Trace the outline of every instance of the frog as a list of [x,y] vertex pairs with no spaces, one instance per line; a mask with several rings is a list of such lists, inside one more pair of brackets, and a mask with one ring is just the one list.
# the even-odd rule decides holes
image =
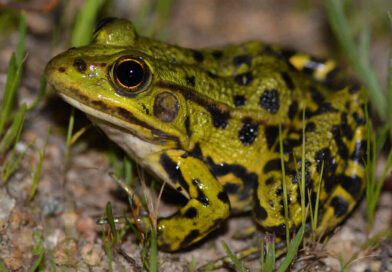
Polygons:
[[[218,228],[231,214],[250,212],[257,226],[279,237],[285,236],[287,227],[292,234],[301,224],[301,201],[299,173],[304,172],[305,200],[306,206],[319,200],[319,218],[316,232],[320,235],[336,228],[352,211],[360,199],[365,187],[365,173],[364,160],[367,142],[364,88],[357,84],[338,80],[341,70],[334,60],[317,58],[307,54],[254,40],[222,47],[199,49],[184,48],[137,34],[134,25],[126,19],[108,18],[99,24],[93,35],[91,43],[85,46],[70,49],[52,58],[45,68],[47,82],[67,103],[82,111],[134,160],[154,176],[186,198],[186,202],[171,216],[157,218],[157,243],[161,250],[172,252],[184,249],[196,243]],[[285,218],[283,181],[286,185],[287,205],[287,223]]]

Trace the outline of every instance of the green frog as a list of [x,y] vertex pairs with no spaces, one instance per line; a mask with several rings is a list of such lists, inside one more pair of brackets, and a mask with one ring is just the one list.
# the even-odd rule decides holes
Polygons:
[[[352,84],[338,84],[336,78],[340,73],[335,61],[318,59],[308,55],[257,41],[251,41],[216,49],[210,48],[198,50],[184,48],[138,35],[130,21],[110,18],[99,25],[90,44],[79,48],[72,48],[54,58],[47,64],[45,72],[48,82],[65,101],[82,111],[139,164],[187,198],[187,203],[171,216],[158,219],[158,245],[162,250],[175,251],[192,245],[220,226],[232,213],[251,211],[256,222],[265,230],[282,237],[286,231],[282,183],[284,177],[287,187],[289,229],[294,232],[301,224],[301,198],[299,187],[302,159],[305,158],[305,202],[315,204],[317,192],[320,186],[318,234],[334,229],[351,212],[363,193],[365,185],[364,155],[366,151],[366,121],[362,88]],[[305,155],[302,156],[302,143],[305,139]],[[283,178],[282,165],[285,169]]]

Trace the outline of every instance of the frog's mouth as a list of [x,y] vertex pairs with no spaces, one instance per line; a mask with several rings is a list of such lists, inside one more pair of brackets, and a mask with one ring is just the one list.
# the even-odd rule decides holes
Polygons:
[[138,161],[142,164],[144,159],[151,154],[159,152],[165,149],[163,145],[158,144],[154,141],[134,132],[135,130],[123,121],[122,121],[96,109],[85,105],[79,101],[60,93],[58,94],[68,103],[86,113],[90,120],[101,128],[111,140],[120,146],[134,159]]
[[[106,123],[106,125],[116,126],[129,134],[131,134],[146,142],[154,144],[165,144],[167,140],[172,140],[177,141],[177,138],[175,136],[171,136],[163,132],[152,127],[146,123],[132,116],[130,112],[125,112],[125,109],[121,110],[117,110],[121,112],[116,114],[117,113],[111,112],[110,114],[105,112],[100,109],[97,109],[92,106],[83,103],[77,99],[75,99],[61,92],[57,92],[62,98],[62,99],[74,107],[86,113],[94,123],[101,125],[101,123]],[[124,120],[117,115],[126,115],[126,120]],[[147,135],[151,135],[151,137],[145,136]]]

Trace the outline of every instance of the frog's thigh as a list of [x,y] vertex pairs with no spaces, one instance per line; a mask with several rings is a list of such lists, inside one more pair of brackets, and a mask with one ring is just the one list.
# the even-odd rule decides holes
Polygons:
[[[263,169],[264,175],[264,179],[259,182],[254,195],[253,204],[253,215],[255,219],[266,231],[275,233],[278,236],[283,236],[286,232],[286,227],[284,215],[283,194],[283,186],[282,188],[283,175],[280,169],[281,162],[278,153],[275,157],[271,158],[266,164]],[[299,224],[301,219],[300,204],[297,200],[297,184],[293,182],[290,175],[286,174],[285,177],[288,199],[289,225],[290,230]]]
[[324,211],[320,219],[317,231],[318,234],[322,234],[333,228],[345,219],[347,215],[351,212],[362,195],[365,188],[365,177],[366,173],[363,161],[365,155],[366,131],[366,127],[362,126],[357,128],[354,134],[353,140],[349,143],[348,147],[351,152],[352,156],[347,162],[343,175],[339,175],[337,182],[338,183],[328,198],[326,202]]
[[210,171],[203,161],[191,156],[187,156],[186,152],[178,150],[170,150],[159,154],[159,161],[164,171],[177,190],[184,190],[188,194],[190,199],[185,206],[180,209],[173,215],[167,218],[160,218],[158,221],[158,244],[160,248],[168,251],[172,251],[184,248],[200,240],[217,227],[223,220],[229,216],[230,210],[230,203],[227,195],[222,186]]

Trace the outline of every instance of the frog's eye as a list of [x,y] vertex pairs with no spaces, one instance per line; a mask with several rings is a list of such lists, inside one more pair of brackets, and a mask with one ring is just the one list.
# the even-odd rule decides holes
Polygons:
[[149,80],[149,76],[150,74],[148,66],[144,63],[141,59],[133,57],[122,57],[114,64],[113,71],[113,75],[114,83],[123,90],[133,93],[140,90]]

